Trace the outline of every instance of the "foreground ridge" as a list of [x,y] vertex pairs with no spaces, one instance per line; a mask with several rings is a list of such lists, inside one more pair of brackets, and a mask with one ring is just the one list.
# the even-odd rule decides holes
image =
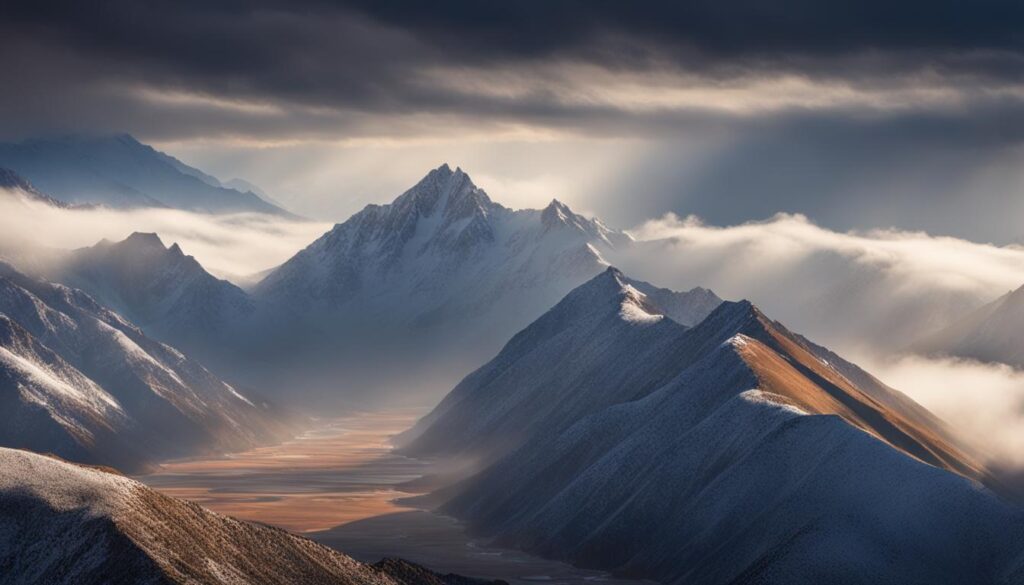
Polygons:
[[4,583],[68,585],[163,583],[206,585],[232,583],[286,584],[403,585],[484,585],[479,581],[451,575],[442,576],[406,561],[392,560],[372,566],[283,530],[219,515],[194,504],[162,495],[133,480],[105,470],[83,467],[29,452],[0,448],[0,528],[5,536],[0,555]]

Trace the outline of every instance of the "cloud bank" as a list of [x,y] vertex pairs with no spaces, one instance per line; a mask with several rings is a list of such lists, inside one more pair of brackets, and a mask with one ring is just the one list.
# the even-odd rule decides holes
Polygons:
[[16,192],[0,190],[0,254],[12,259],[40,258],[39,252],[47,249],[56,251],[94,245],[102,239],[119,241],[136,231],[158,233],[166,246],[177,242],[186,254],[193,255],[213,275],[245,283],[247,276],[277,266],[330,228],[330,224],[289,220],[261,214],[241,214],[211,215],[164,209],[116,210],[103,208],[87,209],[61,209],[46,204],[27,201]]
[[880,230],[861,232],[839,232],[820,227],[801,215],[779,214],[768,220],[727,227],[710,226],[695,217],[682,218],[670,214],[643,224],[632,231],[641,244],[614,259],[628,273],[676,289],[705,285],[726,298],[747,298],[762,307],[767,314],[797,331],[841,351],[895,352],[966,313],[1024,283],[1024,249],[1012,246],[1000,247],[919,232]]
[[1024,470],[1024,373],[1001,364],[987,364],[949,358],[936,359],[917,356],[905,356],[895,359],[880,359],[866,356],[858,362],[887,384],[904,392],[951,425],[969,444],[973,445],[990,466],[999,469]]

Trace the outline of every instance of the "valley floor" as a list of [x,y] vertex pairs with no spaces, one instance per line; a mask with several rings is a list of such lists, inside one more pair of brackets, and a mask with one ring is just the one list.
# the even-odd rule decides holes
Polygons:
[[599,583],[610,585],[637,585],[641,582],[615,579],[602,572],[582,570],[563,563],[543,559],[515,551],[487,547],[468,538],[456,520],[397,504],[396,499],[413,495],[396,487],[417,478],[428,470],[425,463],[392,454],[388,438],[410,426],[424,411],[408,409],[358,413],[318,422],[317,426],[289,442],[220,457],[197,458],[167,463],[158,472],[136,478],[165,494],[197,502],[219,513],[274,525],[305,535],[363,561],[374,562],[383,557],[401,557],[443,573],[452,572],[476,577],[503,579],[517,585],[542,582],[553,585],[579,585]]

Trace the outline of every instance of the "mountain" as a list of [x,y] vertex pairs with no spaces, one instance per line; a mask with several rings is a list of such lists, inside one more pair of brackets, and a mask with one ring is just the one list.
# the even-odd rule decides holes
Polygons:
[[249,192],[242,192],[221,186],[216,179],[126,135],[94,137],[79,136],[54,139],[38,139],[15,143],[0,143],[0,166],[12,169],[46,192],[65,202],[98,204],[118,208],[163,207],[211,213],[240,212],[255,212],[289,216],[289,213]]
[[1024,370],[1024,285],[971,313],[952,325],[929,336],[912,347],[912,350],[924,353],[948,355],[988,362],[1001,362]]
[[749,302],[724,302],[694,328],[671,324],[652,298],[641,293],[612,268],[577,289],[512,340],[493,361],[467,377],[406,439],[406,453],[443,458],[485,457],[471,476],[434,494],[443,512],[464,520],[477,535],[553,558],[666,583],[1015,583],[1024,578],[1024,517],[977,483],[993,481],[983,467],[958,447],[940,422],[921,407],[842,358],[773,322]]
[[[603,252],[630,244],[630,237],[574,212],[556,200],[542,210],[512,210],[494,202],[461,170],[442,165],[388,205],[370,205],[338,225],[269,274],[250,291],[257,302],[295,334],[282,336],[292,344],[307,347],[306,355],[323,350],[322,361],[335,365],[342,356],[350,356],[346,377],[365,364],[376,374],[394,372],[383,363],[402,362],[406,371],[435,366],[449,388],[453,375],[492,356],[504,339],[544,311],[574,287],[606,268]],[[302,364],[304,373],[320,368]],[[429,376],[418,376],[420,385]]]
[[[618,403],[638,399],[674,378],[687,351],[684,341],[689,326],[709,315],[722,301],[704,288],[681,294],[644,283],[638,286],[616,269],[609,268],[601,274],[568,294],[562,301],[514,337],[494,359],[468,376],[430,413],[397,440],[408,455],[420,457],[455,456],[486,460],[513,449],[542,429],[564,428],[582,417]],[[676,312],[692,318],[685,325],[667,317],[658,300],[667,301]],[[717,302],[708,303],[708,294]]]
[[443,576],[407,562],[390,559],[374,565],[365,564],[309,540],[269,526],[242,521],[210,512],[195,504],[167,497],[117,473],[71,464],[29,452],[0,448],[0,563],[4,583],[68,585],[188,584],[195,585],[258,583],[262,585],[280,584],[399,585],[484,585],[480,581],[449,575]]
[[4,190],[15,194],[28,201],[46,204],[54,207],[63,208],[71,207],[66,203],[58,200],[40,191],[26,179],[10,169],[0,167],[0,190]]
[[211,344],[223,341],[222,333],[249,317],[254,312],[254,303],[244,291],[231,283],[210,275],[194,257],[186,255],[176,243],[167,248],[156,234],[135,232],[123,241],[114,243],[105,240],[94,246],[75,250],[63,258],[50,272],[54,279],[87,292],[100,303],[124,316],[152,336],[199,355],[207,353]]
[[246,397],[174,348],[155,341],[120,316],[103,307],[82,291],[24,276],[7,265],[0,265],[0,399],[5,407],[0,412],[0,438],[5,446],[49,451],[79,461],[119,466],[136,472],[158,460],[201,452],[238,450],[289,436],[280,414],[266,404]]
[[278,207],[282,207],[279,201],[274,198],[261,187],[243,179],[239,178],[234,178],[219,184],[221,186],[245,193],[249,192],[254,194],[263,200]]

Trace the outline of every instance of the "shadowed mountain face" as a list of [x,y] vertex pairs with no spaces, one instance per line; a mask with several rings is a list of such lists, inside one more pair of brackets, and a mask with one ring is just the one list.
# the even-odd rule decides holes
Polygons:
[[925,353],[948,355],[988,362],[999,362],[1024,370],[1024,285],[973,312],[951,326],[928,337],[916,344],[912,349]]
[[70,207],[68,204],[58,200],[40,191],[26,179],[12,170],[0,167],[0,190],[5,190],[10,193],[14,193],[29,201],[47,204],[55,207],[64,208]]
[[269,526],[240,521],[205,510],[198,505],[166,497],[128,478],[98,469],[89,469],[24,451],[0,448],[0,534],[0,561],[4,584],[43,583],[56,585],[199,584],[249,583],[293,585],[314,584],[363,585],[485,585],[481,582],[453,575],[437,575],[424,568],[396,559],[370,566],[303,538]]
[[186,455],[197,452],[238,450],[287,436],[288,430],[280,421],[280,415],[255,399],[251,400],[172,347],[154,341],[126,320],[97,303],[82,291],[28,277],[0,264],[0,403],[0,437],[3,445],[47,451],[80,461],[116,465],[136,471],[159,459]]
[[254,312],[254,303],[243,290],[227,281],[212,276],[191,256],[186,256],[176,243],[167,248],[156,234],[134,233],[123,241],[115,243],[104,241],[92,247],[75,250],[61,261],[60,266],[53,271],[53,276],[70,285],[87,291],[101,303],[129,319],[155,337],[198,354],[207,353],[210,344],[220,342],[223,332],[247,320]]
[[831,583],[1009,583],[1024,576],[1024,518],[971,480],[988,480],[988,472],[955,445],[937,420],[916,404],[843,359],[772,322],[748,302],[725,303],[689,330],[660,317],[656,301],[637,292],[622,275],[611,269],[571,293],[565,300],[513,339],[493,361],[468,377],[407,437],[407,452],[441,457],[505,455],[475,475],[434,495],[446,502],[441,509],[467,521],[481,535],[554,558],[671,583],[735,583],[740,582]]
[[0,165],[11,169],[27,179],[43,191],[69,203],[97,204],[118,208],[161,207],[213,213],[256,212],[283,215],[291,215],[251,192],[225,188],[214,178],[144,144],[126,134],[102,137],[73,137],[0,144]]

